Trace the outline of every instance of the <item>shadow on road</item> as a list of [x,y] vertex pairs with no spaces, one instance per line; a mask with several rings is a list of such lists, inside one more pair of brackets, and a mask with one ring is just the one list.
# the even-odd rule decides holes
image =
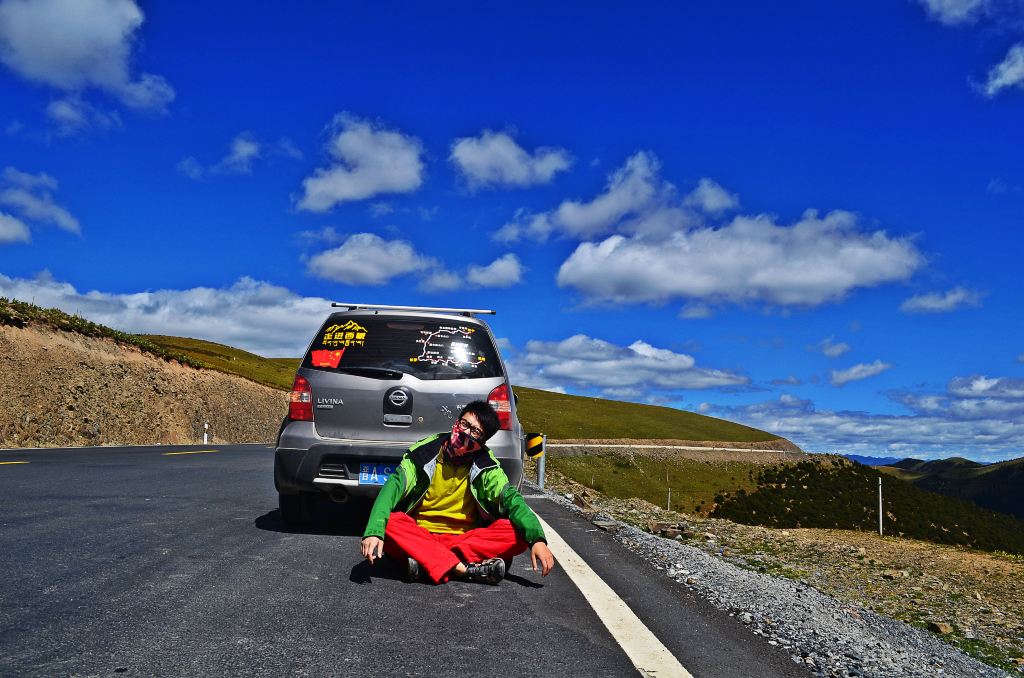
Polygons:
[[348,504],[340,505],[329,502],[325,502],[316,506],[307,525],[290,525],[285,523],[278,509],[271,510],[255,519],[254,524],[258,529],[289,534],[328,535],[345,536],[360,536],[365,528],[369,513],[369,505],[355,502]]
[[386,557],[371,566],[366,560],[360,560],[357,564],[352,567],[348,581],[358,584],[371,584],[373,578],[395,580],[402,580],[404,573],[399,564],[390,557]]

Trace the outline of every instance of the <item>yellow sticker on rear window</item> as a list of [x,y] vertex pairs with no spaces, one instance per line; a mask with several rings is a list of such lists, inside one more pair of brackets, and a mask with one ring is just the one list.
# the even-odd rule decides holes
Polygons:
[[352,320],[349,320],[343,325],[336,324],[329,326],[325,329],[321,342],[322,346],[334,348],[364,346],[367,333],[367,330]]

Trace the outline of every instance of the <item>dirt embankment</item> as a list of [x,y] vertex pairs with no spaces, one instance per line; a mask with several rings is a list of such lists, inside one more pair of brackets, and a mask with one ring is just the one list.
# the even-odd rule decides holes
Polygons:
[[95,445],[202,443],[204,421],[209,423],[212,443],[273,442],[287,407],[287,394],[238,377],[210,370],[199,370],[166,361],[109,340],[50,330],[45,328],[0,326],[0,393],[4,398],[0,411],[0,447],[49,447]]

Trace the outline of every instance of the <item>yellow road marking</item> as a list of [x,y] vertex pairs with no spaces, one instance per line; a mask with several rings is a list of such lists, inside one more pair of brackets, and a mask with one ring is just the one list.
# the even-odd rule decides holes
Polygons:
[[163,453],[162,452],[163,456],[188,455],[191,454],[214,453],[220,450],[213,449],[211,450],[186,451]]
[[0,465],[8,465],[27,464],[31,462],[26,461],[3,461],[5,462],[0,462]]

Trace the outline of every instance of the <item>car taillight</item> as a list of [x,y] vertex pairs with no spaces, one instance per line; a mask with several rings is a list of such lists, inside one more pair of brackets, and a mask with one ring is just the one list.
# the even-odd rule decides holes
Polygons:
[[507,384],[502,384],[492,390],[488,396],[488,402],[497,414],[500,424],[500,430],[511,430],[511,406],[509,398],[509,388]]
[[307,379],[301,376],[297,375],[294,381],[293,387],[290,393],[289,412],[289,419],[303,421],[312,421],[313,417],[312,394],[310,385]]

